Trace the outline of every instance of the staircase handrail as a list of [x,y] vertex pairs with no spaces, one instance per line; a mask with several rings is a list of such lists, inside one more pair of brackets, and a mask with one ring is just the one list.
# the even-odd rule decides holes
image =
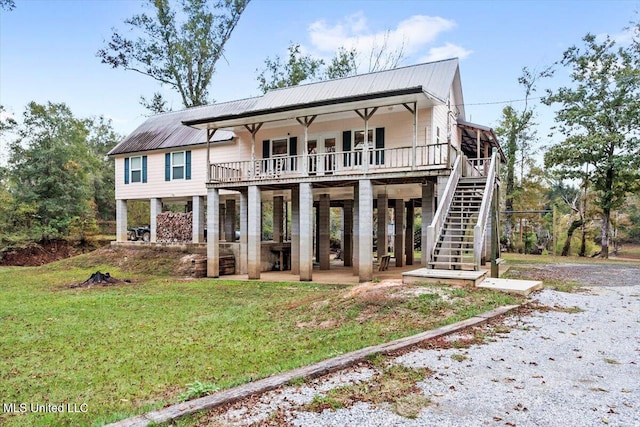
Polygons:
[[484,190],[482,202],[478,214],[478,219],[474,229],[474,263],[477,271],[480,267],[482,250],[484,242],[484,235],[490,210],[495,184],[497,163],[498,163],[497,153],[495,151],[492,153],[490,166],[486,176],[486,182]]
[[427,239],[426,247],[427,255],[427,263],[431,262],[434,258],[434,252],[436,244],[436,237],[439,237],[442,231],[443,225],[447,215],[459,180],[462,173],[462,163],[463,155],[458,155],[454,163],[450,176],[443,193],[442,198],[439,202],[438,206],[431,224],[427,227],[427,231],[426,235]]

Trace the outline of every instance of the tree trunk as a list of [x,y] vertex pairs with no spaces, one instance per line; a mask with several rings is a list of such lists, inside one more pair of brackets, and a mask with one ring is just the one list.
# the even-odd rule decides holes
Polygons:
[[568,256],[570,251],[571,241],[574,231],[582,225],[583,221],[582,219],[577,219],[572,222],[567,232],[567,237],[562,250],[561,256]]
[[581,257],[586,257],[586,231],[584,225],[584,220],[581,229],[582,233],[581,234],[581,243],[580,250],[578,255]]
[[601,241],[601,247],[600,258],[608,259],[609,236],[610,220],[610,209],[607,208],[603,210],[602,226]]

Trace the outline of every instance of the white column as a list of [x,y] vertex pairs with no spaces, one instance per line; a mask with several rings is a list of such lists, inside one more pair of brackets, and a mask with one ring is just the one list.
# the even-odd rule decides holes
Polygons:
[[116,202],[116,242],[127,242],[127,224],[128,220],[127,215],[127,200],[118,199]]
[[300,209],[299,188],[293,188],[291,191],[291,261],[291,274],[300,275]]
[[359,274],[359,233],[360,235],[359,226],[359,220],[360,216],[359,207],[359,185],[355,185],[354,188],[353,213],[353,242],[352,249],[353,253],[352,262],[353,262],[352,271],[353,275],[358,276]]
[[359,281],[364,282],[371,281],[373,277],[372,248],[372,240],[373,228],[372,224],[373,204],[373,188],[370,180],[359,180],[359,198],[358,211],[359,221],[358,250],[359,254],[358,259],[358,265]]
[[312,281],[313,259],[313,240],[311,237],[313,234],[313,202],[312,185],[309,183],[301,183],[299,186],[299,198],[300,216],[299,227],[300,235],[305,237],[300,240],[300,253],[299,257],[300,281]]
[[219,240],[220,236],[219,227],[219,189],[208,189],[207,196],[207,277],[219,277]]
[[240,270],[239,269],[240,274],[248,274],[248,252],[247,254],[248,246],[248,199],[246,191],[240,191],[240,247],[239,254],[240,258],[239,262]]
[[157,243],[157,217],[162,211],[162,200],[158,198],[152,198],[150,201],[150,243]]
[[433,183],[427,183],[422,186],[422,213],[421,217],[422,222],[421,227],[421,249],[422,253],[421,258],[421,263],[423,268],[428,267],[427,263],[429,258],[427,252],[427,228],[431,223],[433,219],[435,211],[435,205]]
[[200,196],[192,196],[192,243],[204,243],[204,230],[205,218],[204,201],[204,197]]
[[259,188],[256,186],[248,186],[248,246],[247,250],[248,256],[248,279],[259,279],[261,271],[261,197]]

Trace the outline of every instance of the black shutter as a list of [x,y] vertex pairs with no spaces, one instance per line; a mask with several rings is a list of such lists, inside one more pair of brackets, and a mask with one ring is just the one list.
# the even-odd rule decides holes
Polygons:
[[263,143],[263,158],[266,159],[270,157],[270,140],[263,140],[262,145]]
[[[385,128],[375,128],[375,149],[385,149]],[[377,165],[384,164],[385,161],[384,156],[384,151],[376,152],[375,164]]]
[[345,167],[351,167],[351,131],[349,130],[347,131],[343,131],[342,136],[342,148],[344,153],[343,156],[343,163]]
[[291,137],[289,140],[289,155],[292,156],[296,156],[297,154],[297,137]]
[[129,164],[130,160],[128,157],[124,159],[124,182],[125,184],[129,184],[129,177],[130,173]]

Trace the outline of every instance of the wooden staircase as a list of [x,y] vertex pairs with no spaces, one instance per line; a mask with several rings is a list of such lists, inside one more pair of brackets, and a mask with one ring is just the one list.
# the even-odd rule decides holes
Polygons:
[[460,178],[457,185],[441,231],[435,245],[432,257],[428,266],[433,269],[458,270],[474,270],[479,269],[474,260],[474,227],[478,220],[478,215],[482,204],[487,178],[483,177],[474,177],[470,178]]

